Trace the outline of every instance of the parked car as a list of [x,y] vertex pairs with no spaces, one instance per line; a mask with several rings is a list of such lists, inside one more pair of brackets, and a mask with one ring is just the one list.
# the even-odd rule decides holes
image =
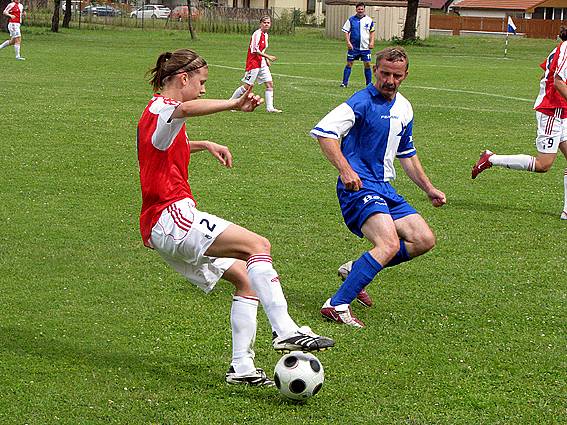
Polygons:
[[[189,13],[188,12],[188,6],[178,6],[173,9],[170,15],[170,19],[180,21],[184,20],[188,20]],[[200,11],[197,7],[191,6],[191,15],[192,19],[198,19],[201,15]]]
[[81,13],[84,15],[101,16],[119,16],[123,13],[120,10],[108,5],[100,5],[98,6],[89,6],[85,7]]
[[167,19],[169,16],[171,11],[168,7],[161,5],[145,5],[145,6],[137,9],[130,13],[130,17],[134,18],[155,19]]

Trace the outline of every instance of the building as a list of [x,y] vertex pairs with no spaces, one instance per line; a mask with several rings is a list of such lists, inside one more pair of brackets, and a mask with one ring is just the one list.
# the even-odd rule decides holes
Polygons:
[[505,18],[508,16],[529,19],[567,20],[567,0],[502,0],[498,1],[494,0],[455,0],[449,8],[450,11],[453,11],[463,17],[480,17]]

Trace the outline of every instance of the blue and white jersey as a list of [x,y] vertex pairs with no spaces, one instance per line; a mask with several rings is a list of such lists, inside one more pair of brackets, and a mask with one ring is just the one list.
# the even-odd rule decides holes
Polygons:
[[375,31],[375,25],[371,17],[365,15],[364,17],[360,18],[356,15],[352,15],[345,23],[342,28],[342,31],[346,33],[350,33],[350,40],[355,50],[369,50],[370,33]]
[[370,84],[330,112],[311,130],[310,135],[315,138],[324,137],[341,140],[341,151],[351,166],[358,174],[362,181],[377,182],[388,182],[395,179],[396,174],[393,162],[395,158],[407,158],[415,155],[416,151],[413,144],[413,112],[410,102],[398,92],[392,102],[385,99],[377,90],[374,85]]

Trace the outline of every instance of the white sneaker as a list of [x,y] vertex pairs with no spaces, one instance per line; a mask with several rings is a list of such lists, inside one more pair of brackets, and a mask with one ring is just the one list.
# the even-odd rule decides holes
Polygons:
[[270,113],[281,113],[284,111],[274,108],[272,109],[267,109],[266,111]]
[[561,220],[567,220],[567,210],[565,211],[563,211],[560,217]]
[[320,311],[323,316],[328,319],[334,321],[338,323],[344,324],[358,328],[364,328],[365,324],[359,319],[353,315],[350,305],[333,306],[332,307],[330,303],[331,299],[329,298],[322,307]]
[[27,60],[23,57],[16,57],[16,60],[24,61]]

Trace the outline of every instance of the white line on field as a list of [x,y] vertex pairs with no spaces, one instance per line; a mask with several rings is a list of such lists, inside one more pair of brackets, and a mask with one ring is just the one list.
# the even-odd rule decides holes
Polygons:
[[[533,102],[533,99],[529,99],[523,98],[490,93],[472,91],[466,90],[435,87],[422,86],[404,85],[404,88],[427,90],[442,91],[457,93],[461,93],[506,99],[528,102]],[[319,78],[302,76],[284,74],[272,73],[272,75],[280,77],[321,82],[332,84],[337,84],[337,80],[328,80]],[[234,70],[242,70],[242,67],[233,67],[224,65],[210,64],[208,66]],[[350,94],[351,93],[344,93],[343,95]]]

